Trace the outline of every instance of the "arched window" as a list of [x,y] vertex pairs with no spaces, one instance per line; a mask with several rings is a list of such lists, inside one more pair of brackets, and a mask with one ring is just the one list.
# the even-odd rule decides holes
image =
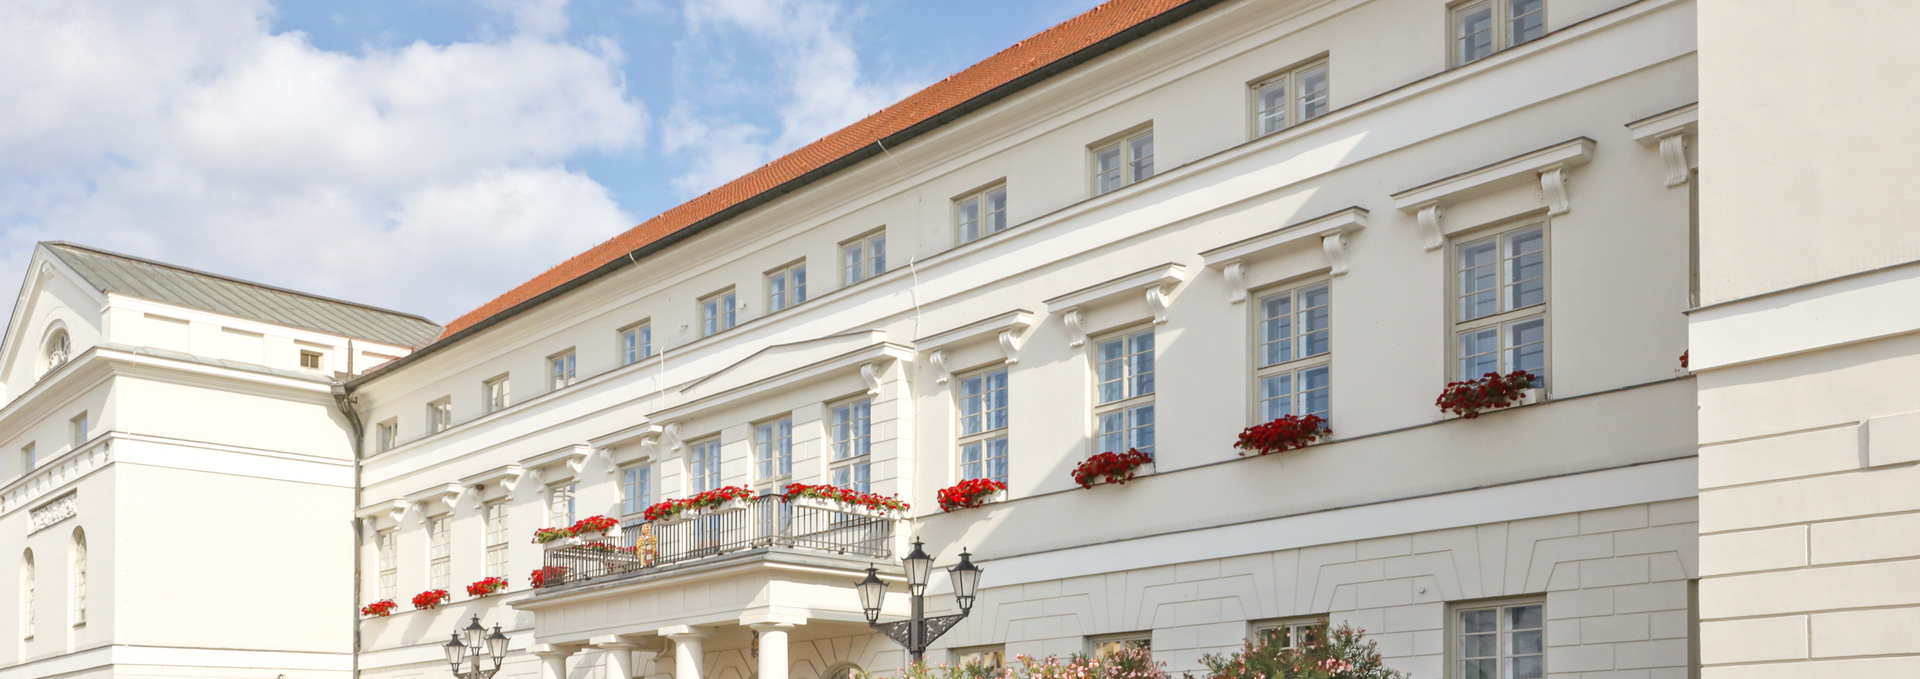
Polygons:
[[63,329],[56,329],[50,335],[46,343],[45,353],[47,361],[47,372],[51,372],[68,361],[71,355],[71,342],[69,334]]
[[73,533],[72,556],[73,570],[71,586],[73,611],[72,624],[77,627],[86,624],[88,549],[85,535],[82,529],[76,527]]
[[31,640],[35,634],[35,563],[31,548],[24,551],[21,575],[22,639]]

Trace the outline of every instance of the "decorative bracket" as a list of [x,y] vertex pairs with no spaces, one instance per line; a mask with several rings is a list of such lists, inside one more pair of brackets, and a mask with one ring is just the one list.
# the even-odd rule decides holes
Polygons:
[[1069,348],[1080,348],[1086,343],[1087,333],[1084,326],[1084,316],[1081,310],[1076,308],[1065,311],[1061,317],[1069,333],[1070,341]]
[[599,458],[603,463],[605,473],[609,475],[615,474],[617,470],[613,458],[611,449],[606,447],[596,448],[593,455]]
[[1010,328],[998,332],[998,340],[1005,357],[1005,364],[1018,364],[1018,354],[1025,341],[1025,333],[1018,332],[1014,329]]
[[411,505],[406,504],[396,503],[388,512],[391,522],[398,524],[402,521],[406,513]]
[[1671,188],[1684,184],[1689,180],[1690,173],[1686,156],[1684,131],[1675,131],[1658,138],[1659,150],[1667,169],[1666,186]]
[[581,453],[569,456],[565,459],[565,463],[569,470],[577,476],[581,474],[590,455],[586,453]]
[[943,348],[934,350],[929,353],[929,360],[935,371],[937,384],[945,384],[951,379],[951,371],[947,363],[948,358],[947,351]]
[[1591,161],[1596,143],[1590,138],[1578,137],[1573,139],[1393,194],[1394,207],[1409,214],[1416,214],[1429,250],[1437,250],[1445,244],[1439,212],[1441,206],[1536,182],[1552,216],[1564,214],[1570,209],[1567,192],[1568,168]]
[[878,396],[880,391],[881,365],[878,361],[860,364],[860,376],[867,386],[867,396]]
[[1444,234],[1440,222],[1440,211],[1438,202],[1432,202],[1419,206],[1417,214],[1417,222],[1426,238],[1424,248],[1429,251],[1438,249],[1444,245],[1445,241]]
[[449,505],[450,509],[457,509],[461,500],[470,497],[475,501],[475,504],[479,504],[483,497],[483,486],[479,484],[465,486],[462,492],[458,493],[454,499]]
[[509,493],[516,492],[519,481],[522,477],[522,473],[516,469],[504,474],[499,478],[498,483]]
[[1566,170],[1564,166],[1553,166],[1539,172],[1542,194],[1549,208],[1549,215],[1554,216],[1563,215],[1570,211],[1570,203],[1567,184]]
[[[1348,271],[1347,242],[1345,233],[1335,233],[1323,237],[1321,241],[1323,250],[1330,263],[1330,276],[1336,276],[1344,275]],[[1244,289],[1241,293],[1244,298]]]
[[1145,292],[1145,298],[1154,319],[1153,324],[1163,324],[1167,322],[1167,315],[1171,301],[1171,292],[1174,284],[1169,283],[1148,288]]
[[681,424],[678,422],[671,422],[663,425],[662,436],[670,451],[677,452],[683,449],[684,443],[681,437]]
[[537,468],[527,470],[526,476],[534,485],[536,493],[543,495],[548,494],[548,487],[544,479],[544,472]]
[[427,523],[430,517],[428,511],[424,502],[415,502],[411,504],[412,510],[417,514],[419,522],[423,525]]
[[1237,259],[1223,264],[1222,272],[1229,285],[1229,302],[1235,304],[1244,302],[1248,297],[1247,287],[1245,283],[1247,267],[1244,262]]
[[1689,160],[1686,149],[1686,135],[1697,134],[1698,120],[1698,103],[1687,105],[1632,122],[1626,125],[1635,140],[1645,146],[1656,147],[1662,158],[1667,172],[1665,183],[1668,188],[1683,185],[1689,181],[1692,164]]

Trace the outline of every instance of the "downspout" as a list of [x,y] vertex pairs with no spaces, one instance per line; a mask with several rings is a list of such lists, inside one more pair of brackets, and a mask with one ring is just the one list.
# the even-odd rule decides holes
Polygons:
[[[361,505],[361,463],[364,438],[364,427],[360,417],[353,405],[353,397],[349,392],[344,381],[336,381],[330,387],[337,407],[350,425],[354,457],[353,474],[353,506],[356,511]],[[353,679],[360,678],[359,655],[361,648],[361,637],[359,611],[361,607],[362,578],[361,565],[358,553],[363,540],[362,523],[357,517],[352,519],[353,528],[352,535],[353,543],[349,551],[353,566],[353,606],[348,613],[353,631],[352,636],[353,640],[350,671]],[[352,345],[349,339],[349,371],[352,364]]]

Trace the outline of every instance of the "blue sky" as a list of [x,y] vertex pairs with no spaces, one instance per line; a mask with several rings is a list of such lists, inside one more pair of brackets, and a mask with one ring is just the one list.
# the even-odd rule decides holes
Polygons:
[[1096,0],[223,0],[21,0],[0,4],[0,89],[14,94],[0,103],[0,277],[19,282],[35,240],[67,240],[303,290],[417,312],[443,322],[603,239],[1094,5]]

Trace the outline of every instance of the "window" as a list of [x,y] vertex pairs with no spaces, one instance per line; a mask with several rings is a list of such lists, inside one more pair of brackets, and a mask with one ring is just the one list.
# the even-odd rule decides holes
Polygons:
[[1328,111],[1328,63],[1324,60],[1272,76],[1252,85],[1255,137],[1264,136],[1318,117]]
[[1134,633],[1133,634],[1119,635],[1092,638],[1089,642],[1089,654],[1095,658],[1105,658],[1123,650],[1131,649],[1151,651],[1151,633]]
[[786,417],[770,422],[761,423],[755,426],[754,442],[755,448],[755,480],[779,479],[790,476],[792,469],[792,445],[793,425],[791,417]]
[[1508,605],[1493,605],[1456,608],[1454,621],[1457,640],[1453,647],[1458,676],[1467,679],[1538,679],[1546,676],[1544,669],[1543,636],[1544,604],[1535,601]]
[[886,271],[886,235],[883,230],[842,244],[843,285],[851,285],[879,275]]
[[485,576],[507,578],[508,560],[508,536],[507,503],[502,501],[486,505],[483,510],[485,535]]
[[831,416],[832,458],[830,466],[833,486],[870,493],[871,411],[871,400],[861,399],[832,407]]
[[37,451],[35,443],[30,442],[21,448],[21,456],[22,464],[21,473],[24,474],[31,471],[37,467]]
[[36,575],[35,561],[31,549],[24,550],[21,572],[21,609],[22,639],[31,641],[35,636]]
[[398,444],[398,428],[397,419],[390,419],[376,425],[376,446],[377,452],[384,452],[390,450]]
[[1096,196],[1104,194],[1130,184],[1150,178],[1154,174],[1153,157],[1153,133],[1151,128],[1093,148],[1093,191]]
[[766,274],[768,298],[768,313],[777,312],[804,302],[807,298],[806,289],[806,268],[804,262],[798,262]]
[[1263,295],[1255,309],[1259,317],[1256,378],[1260,421],[1265,422],[1287,415],[1328,417],[1330,406],[1330,283],[1323,281]]
[[1490,372],[1529,371],[1537,377],[1535,386],[1544,386],[1547,375],[1546,355],[1547,261],[1544,224],[1533,223],[1455,246],[1456,277],[1455,304],[1457,379],[1473,379]]
[[552,486],[549,490],[549,517],[548,524],[553,527],[569,527],[575,522],[576,506],[575,496],[577,484],[569,484]]
[[620,476],[621,515],[627,519],[627,523],[638,523],[642,521],[640,517],[652,503],[652,491],[651,464],[640,464],[621,468]]
[[702,337],[711,336],[734,327],[736,318],[736,301],[734,292],[730,289],[699,300],[702,325]]
[[722,486],[721,461],[721,441],[717,438],[712,438],[692,445],[688,462],[689,484],[688,495],[692,495],[717,489]]
[[70,335],[63,329],[56,329],[50,335],[46,343],[45,354],[47,364],[46,373],[50,373],[61,366],[71,358],[71,342]]
[[621,354],[621,365],[629,365],[650,357],[653,353],[651,330],[650,324],[641,324],[621,330],[619,343]]
[[449,397],[444,397],[427,405],[428,434],[433,434],[445,431],[451,428],[453,424],[452,404]]
[[508,375],[502,375],[483,382],[483,401],[485,413],[490,414],[503,410],[510,405],[510,383]]
[[1154,442],[1154,337],[1151,329],[1111,337],[1096,344],[1096,453],[1123,452],[1133,448],[1151,455]]
[[1456,5],[1452,10],[1452,58],[1455,66],[1468,64],[1486,57],[1500,50],[1526,43],[1544,36],[1546,29],[1544,18],[1545,0],[1482,0]]
[[317,370],[322,370],[324,366],[324,361],[323,354],[315,351],[300,350],[300,367],[304,369]]
[[980,676],[997,676],[1006,667],[1005,658],[1005,647],[1001,645],[954,649],[954,665],[963,668],[979,668],[974,671],[962,672],[961,676],[969,677]]
[[549,357],[550,390],[558,390],[576,383],[576,356],[573,350],[568,351]]
[[451,537],[450,529],[451,519],[450,515],[429,519],[428,528],[430,544],[429,560],[429,589],[445,589],[449,587],[450,577]]
[[1256,625],[1256,634],[1269,646],[1291,649],[1303,649],[1308,645],[1320,642],[1324,639],[1328,621],[1323,618],[1309,618]]
[[1006,484],[1008,472],[1008,371],[1003,367],[960,378],[957,392],[959,420],[958,426],[959,476],[963,480],[984,478]]
[[393,599],[397,594],[397,530],[388,530],[377,533],[376,540],[378,577],[376,595],[377,599]]
[[1004,184],[965,196],[955,200],[955,219],[958,244],[966,244],[985,236],[992,235],[1008,228],[1006,211],[1007,205],[1007,193]]
[[86,622],[87,604],[88,564],[88,548],[84,532],[77,527],[72,534],[72,561],[73,571],[70,585],[72,596],[72,626],[77,627],[84,626]]
[[72,447],[77,448],[85,444],[90,439],[90,425],[88,413],[84,412],[71,419],[69,428]]

